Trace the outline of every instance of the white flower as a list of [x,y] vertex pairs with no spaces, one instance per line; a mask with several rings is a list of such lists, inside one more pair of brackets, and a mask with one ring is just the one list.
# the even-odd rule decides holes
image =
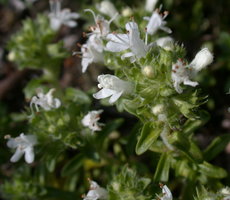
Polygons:
[[163,195],[164,196],[160,197],[160,200],[172,200],[173,198],[172,194],[168,187],[165,185],[162,187],[162,191]]
[[103,1],[100,3],[96,5],[97,9],[103,14],[107,15],[112,18],[116,15],[117,15],[118,12],[115,7],[114,4],[109,1],[105,0],[106,1]]
[[171,76],[173,83],[174,87],[178,93],[182,93],[183,91],[179,84],[183,83],[185,85],[189,85],[193,87],[197,86],[199,84],[196,82],[194,82],[190,80],[191,72],[192,68],[189,69],[185,64],[183,60],[181,59],[179,59],[176,63],[172,65],[172,72]]
[[85,196],[83,200],[106,200],[108,198],[108,194],[107,190],[101,187],[94,181],[90,181],[90,189],[86,196]]
[[50,6],[51,12],[49,15],[51,28],[56,31],[60,28],[62,24],[70,27],[74,27],[77,26],[77,22],[75,20],[79,18],[80,17],[78,13],[72,12],[68,9],[65,9],[61,10],[61,5],[60,0],[50,0]]
[[30,4],[35,2],[36,1],[38,0],[27,0],[23,1],[15,0],[11,0],[9,1],[12,6],[15,7],[16,10],[21,11],[25,10],[28,5],[30,5]]
[[168,33],[171,33],[172,32],[170,28],[166,27],[167,22],[163,20],[167,17],[168,13],[169,12],[164,12],[164,14],[162,15],[158,12],[160,11],[154,11],[151,17],[144,17],[145,20],[149,21],[146,28],[148,30],[146,30],[149,35],[152,35],[158,31],[159,29],[164,31]]
[[136,61],[136,58],[141,58],[145,56],[149,48],[150,47],[146,45],[143,40],[140,39],[140,33],[138,27],[138,25],[134,22],[128,22],[126,25],[127,34],[108,34],[107,38],[109,41],[106,46],[106,50],[113,52],[120,52],[129,49],[132,51],[130,52],[128,52],[122,55],[121,58],[124,59],[128,57],[130,57],[130,60],[132,63]]
[[[81,63],[82,65],[82,73],[83,73],[87,70],[88,66],[92,63],[102,63],[104,62],[103,49],[103,44],[101,40],[95,35],[91,35],[88,40],[86,44],[82,45],[81,50],[82,55],[82,59]],[[76,53],[75,53],[73,54],[78,54]]]
[[168,37],[162,37],[156,40],[156,44],[162,48],[168,51],[173,49],[173,42],[174,42],[173,38],[166,36]]
[[158,0],[146,0],[145,6],[145,10],[149,12],[152,12],[154,10],[156,3],[157,5]]
[[195,57],[190,64],[191,67],[195,69],[196,73],[197,72],[201,70],[213,62],[213,56],[211,52],[210,52],[208,48],[204,48],[198,52]]
[[13,162],[17,162],[25,153],[25,161],[28,163],[32,163],[34,160],[34,153],[33,146],[37,144],[37,140],[36,136],[32,135],[24,135],[22,132],[19,137],[14,138],[10,138],[7,143],[7,145],[9,148],[16,149],[16,151],[12,157],[11,157],[10,161]]
[[95,34],[100,37],[104,37],[107,36],[107,35],[110,31],[110,25],[115,18],[117,17],[118,13],[115,13],[109,21],[104,19],[105,18],[99,15],[96,16],[94,12],[90,9],[86,9],[83,11],[87,12],[91,12],[94,18],[95,24],[95,26],[90,26],[90,30],[93,32],[89,35],[94,34]]
[[47,94],[43,94],[42,92],[38,92],[37,95],[38,96],[33,96],[31,100],[30,105],[32,111],[33,113],[33,105],[34,103],[37,112],[39,112],[39,106],[43,108],[44,110],[48,111],[52,109],[59,108],[61,105],[61,101],[57,98],[53,98],[53,92],[55,91],[54,87],[52,90],[51,88]]
[[213,56],[207,48],[204,48],[196,54],[196,55],[192,62],[188,65],[185,64],[182,59],[179,59],[176,64],[173,64],[172,69],[172,73],[171,77],[173,81],[174,87],[178,93],[182,93],[183,90],[182,89],[180,86],[181,82],[182,83],[185,85],[189,85],[193,87],[197,86],[199,84],[196,82],[194,82],[189,79],[192,78],[197,75],[197,73],[208,65],[213,61]]
[[98,78],[98,82],[99,82],[98,86],[101,90],[93,95],[93,97],[97,99],[101,99],[105,98],[110,97],[109,102],[111,104],[115,102],[119,99],[122,94],[129,94],[131,93],[133,89],[133,85],[129,82],[122,80],[115,76],[108,74],[104,75],[99,75]]
[[81,122],[82,122],[83,125],[89,128],[93,131],[100,131],[101,129],[100,125],[102,124],[98,123],[98,122],[100,119],[100,114],[104,111],[102,110],[97,110],[99,111],[94,110],[89,112],[88,113],[88,114],[84,116],[84,117]]

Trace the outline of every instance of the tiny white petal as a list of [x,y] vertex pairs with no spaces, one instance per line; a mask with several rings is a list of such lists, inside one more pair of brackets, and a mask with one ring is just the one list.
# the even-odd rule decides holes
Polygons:
[[16,162],[22,157],[24,153],[21,149],[17,148],[15,153],[13,155],[10,160],[12,162]]
[[26,148],[25,151],[25,161],[29,164],[33,162],[34,160],[34,154],[33,147],[30,147],[30,146]]
[[110,105],[111,104],[115,103],[120,97],[123,93],[123,91],[122,91],[118,93],[113,94],[110,98],[109,101]]
[[93,95],[94,98],[97,99],[101,99],[106,98],[114,94],[115,92],[115,91],[111,89],[104,88],[102,89],[98,92],[94,94]]

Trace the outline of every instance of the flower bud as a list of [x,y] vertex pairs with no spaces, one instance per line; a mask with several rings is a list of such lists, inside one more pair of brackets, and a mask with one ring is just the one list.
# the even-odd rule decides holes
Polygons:
[[193,69],[197,72],[201,70],[213,62],[213,56],[211,52],[210,52],[208,48],[204,48],[198,52],[193,60],[190,65]]
[[103,1],[99,4],[96,5],[98,6],[96,6],[99,11],[103,14],[107,15],[112,18],[118,13],[118,12],[113,4],[114,3],[112,3],[109,1]]
[[167,51],[169,51],[173,49],[173,38],[169,37],[162,37],[156,40],[156,44],[162,48]]
[[157,5],[158,0],[146,0],[145,9],[146,11],[151,12],[154,10],[156,3]]
[[8,55],[8,60],[11,61],[15,61],[16,59],[16,53],[13,51],[11,51]]
[[157,116],[160,114],[162,114],[164,110],[164,105],[162,104],[159,104],[155,105],[153,108],[152,106],[152,110],[151,108],[153,114]]
[[142,72],[146,77],[150,78],[154,77],[152,76],[154,75],[153,70],[151,66],[145,66],[142,70]]
[[125,17],[130,17],[133,13],[132,9],[129,7],[127,7],[123,9],[122,12],[122,16]]

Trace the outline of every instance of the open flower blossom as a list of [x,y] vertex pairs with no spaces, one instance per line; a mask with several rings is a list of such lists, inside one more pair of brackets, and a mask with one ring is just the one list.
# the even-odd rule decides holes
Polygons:
[[35,2],[36,1],[38,0],[27,0],[23,1],[15,0],[9,0],[9,2],[16,10],[21,11],[25,10],[27,7],[29,5]]
[[107,35],[110,31],[110,25],[114,20],[117,16],[118,14],[117,12],[113,15],[109,21],[105,19],[103,19],[105,18],[99,15],[96,16],[94,12],[90,9],[86,9],[83,11],[87,12],[91,12],[94,18],[95,24],[95,26],[91,26],[89,27],[92,32],[92,33],[89,34],[95,34],[100,37],[106,37]]
[[24,135],[24,133],[21,133],[20,136],[19,136],[15,138],[9,138],[7,145],[9,148],[16,149],[16,151],[12,157],[11,157],[10,161],[13,162],[17,162],[25,153],[25,161],[29,164],[33,162],[34,160],[34,151],[33,146],[37,144],[37,139],[35,135]]
[[146,30],[149,35],[152,35],[158,31],[159,29],[164,31],[168,33],[171,33],[172,32],[170,28],[166,27],[167,22],[163,20],[168,16],[168,12],[166,11],[162,14],[159,13],[160,8],[159,10],[154,11],[151,17],[144,17],[145,20],[149,21],[147,25]]
[[182,93],[183,91],[183,90],[180,85],[182,82],[185,85],[189,85],[193,87],[194,87],[198,85],[198,82],[194,82],[190,80],[191,72],[192,69],[187,67],[187,66],[183,60],[181,59],[179,59],[176,63],[172,65],[172,72],[171,76],[175,90],[179,93]]
[[183,91],[179,84],[183,83],[185,85],[189,85],[193,87],[197,86],[198,84],[199,83],[190,80],[190,78],[192,78],[201,70],[213,62],[213,56],[210,51],[206,48],[204,48],[196,54],[196,55],[192,62],[188,65],[181,59],[178,60],[177,63],[173,64],[172,67],[172,72],[171,79],[172,77],[174,87],[178,93],[182,93]]
[[134,22],[128,22],[126,25],[127,34],[118,34],[114,33],[108,34],[107,38],[109,41],[106,46],[106,50],[113,52],[120,52],[129,49],[132,51],[130,52],[124,53],[121,57],[122,59],[129,58],[132,63],[136,61],[136,58],[140,59],[141,58],[145,56],[150,46],[147,45],[140,37],[140,33],[138,27],[138,25]]
[[100,131],[101,129],[100,125],[103,125],[97,121],[101,120],[100,119],[100,114],[104,111],[102,110],[97,110],[99,111],[94,110],[89,112],[88,113],[88,114],[84,116],[84,117],[81,122],[82,122],[82,124],[86,127],[90,128],[93,131]]
[[116,15],[117,15],[118,12],[113,3],[107,0],[105,0],[101,2],[97,4],[96,3],[96,7],[102,14],[107,15],[112,18]]
[[[82,61],[81,60],[82,69],[82,73],[85,73],[89,65],[93,63],[102,63],[104,62],[103,49],[104,48],[103,45],[102,40],[95,35],[91,35],[87,41],[85,45],[84,43],[81,47]],[[73,55],[78,54],[78,52],[74,52]]]
[[62,26],[60,25],[65,25],[69,27],[73,27],[77,26],[77,22],[75,20],[79,18],[80,16],[78,13],[72,12],[68,9],[65,9],[61,10],[61,4],[60,0],[50,0],[50,6],[51,12],[49,15],[51,28],[56,31]]
[[159,0],[146,0],[145,6],[145,10],[149,12],[152,12],[154,9],[158,1]]
[[169,188],[165,185],[163,185],[162,188],[162,192],[163,196],[158,198],[160,198],[160,200],[173,200],[173,197],[171,192]]
[[35,106],[35,108],[38,113],[39,111],[39,106],[45,110],[48,111],[52,109],[55,109],[60,107],[61,106],[61,102],[58,98],[54,98],[53,96],[53,92],[56,90],[53,88],[49,90],[47,94],[42,93],[41,91],[37,93],[37,96],[33,96],[30,103],[30,107],[33,113],[33,103]]
[[103,63],[104,61],[103,50],[104,52],[104,47],[103,43],[102,38],[106,37],[107,35],[110,31],[110,25],[117,15],[116,15],[109,21],[105,20],[102,16],[98,15],[96,16],[94,12],[90,9],[86,9],[85,12],[91,12],[94,18],[95,22],[95,26],[90,26],[90,29],[91,33],[87,34],[89,37],[86,43],[81,46],[81,52],[74,52],[73,55],[81,54],[82,55],[82,59],[81,63],[82,67],[82,73],[85,73],[89,65],[93,63]]
[[172,37],[166,36],[167,37],[162,37],[156,40],[156,44],[162,48],[168,51],[172,50],[173,49],[173,45],[174,41]]
[[104,200],[108,199],[108,194],[107,190],[101,187],[94,181],[89,180],[90,182],[90,189],[87,194],[87,195],[83,197],[83,200]]
[[131,93],[133,89],[133,85],[130,82],[122,80],[115,76],[113,75],[108,74],[104,75],[99,75],[98,78],[98,82],[99,82],[98,86],[101,90],[93,95],[93,97],[97,99],[101,99],[105,98],[110,97],[109,102],[109,103],[113,104],[115,102],[119,99],[121,95],[125,94],[129,94]]

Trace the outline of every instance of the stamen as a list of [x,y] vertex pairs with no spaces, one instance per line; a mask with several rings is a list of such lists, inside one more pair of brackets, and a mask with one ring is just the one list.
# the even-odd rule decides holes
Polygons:
[[109,21],[108,24],[109,22],[109,24],[117,18],[118,14],[117,12]]
[[90,9],[86,9],[83,11],[88,12],[90,12],[93,16],[95,23],[96,25],[97,22],[95,13]]

